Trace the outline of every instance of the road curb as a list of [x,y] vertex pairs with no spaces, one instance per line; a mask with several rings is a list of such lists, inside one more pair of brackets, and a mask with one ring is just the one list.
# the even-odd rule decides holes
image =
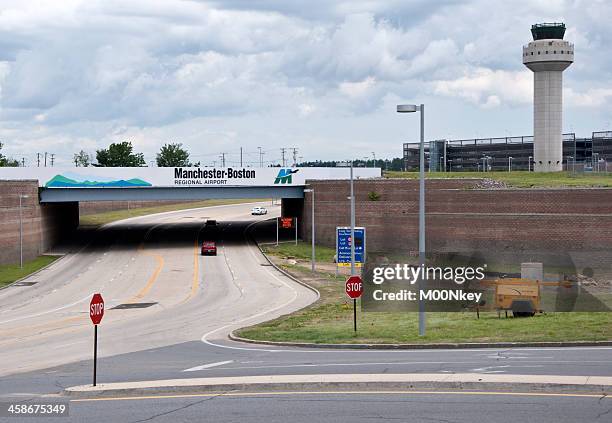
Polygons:
[[0,291],[4,289],[8,288],[18,283],[23,281],[28,278],[38,274],[39,273],[45,270],[56,263],[57,263],[68,255],[69,254],[41,254],[43,255],[50,256],[54,256],[58,257],[56,260],[29,274],[24,276],[21,278],[16,280],[9,284],[2,287],[0,287]]
[[[252,234],[253,233],[248,233],[251,239],[257,247],[268,263],[278,271],[293,281],[301,285],[314,292],[317,296],[317,300],[310,305],[315,304],[320,298],[320,293],[317,289],[310,285],[300,280],[289,273],[274,263],[262,249],[260,245],[256,240]],[[272,219],[268,219],[261,222],[265,222]],[[255,224],[261,223],[260,221]]]
[[509,342],[487,343],[443,343],[421,344],[334,344],[312,343],[288,342],[279,342],[273,341],[255,340],[238,336],[233,331],[228,335],[232,341],[271,346],[276,346],[306,348],[331,349],[381,349],[388,350],[392,349],[399,350],[404,349],[408,350],[419,349],[462,349],[485,348],[513,348],[536,347],[582,347],[605,346],[612,346],[612,341],[587,341],[565,342]]
[[142,396],[158,394],[190,394],[255,392],[320,391],[329,390],[350,392],[355,391],[381,390],[396,391],[480,391],[504,393],[560,394],[564,393],[606,395],[611,391],[612,385],[610,378],[600,377],[544,375],[535,376],[523,375],[455,374],[320,374],[318,375],[282,375],[206,378],[164,380],[101,384],[95,387],[87,385],[66,388],[61,395],[73,398],[103,398],[123,396]]

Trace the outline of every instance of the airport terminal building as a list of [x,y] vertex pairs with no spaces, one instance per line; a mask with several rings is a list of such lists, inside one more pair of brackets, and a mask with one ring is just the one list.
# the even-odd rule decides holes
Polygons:
[[[474,139],[442,140],[429,141],[425,143],[425,162],[426,170],[437,171],[488,171],[521,170],[534,170],[534,149],[533,136],[518,136],[514,137],[501,137]],[[574,133],[563,134],[563,169],[581,171],[612,171],[612,131],[592,132],[591,138],[577,138]],[[411,142],[403,144],[403,157],[405,170],[410,171],[418,170],[419,164],[419,142]]]

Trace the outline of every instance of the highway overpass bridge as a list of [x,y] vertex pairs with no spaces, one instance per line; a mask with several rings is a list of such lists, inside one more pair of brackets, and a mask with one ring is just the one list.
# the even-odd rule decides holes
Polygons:
[[[73,167],[67,168],[53,167],[17,168],[0,168],[0,264],[18,262],[21,234],[23,238],[24,259],[31,259],[45,252],[79,225],[79,202],[122,201],[187,201],[207,199],[272,198],[282,200],[282,210],[285,215],[302,216],[304,189],[309,181],[326,180],[347,180],[351,172],[348,168],[185,168],[121,168]],[[382,176],[380,168],[354,168],[354,178],[374,178]]]
[[[163,200],[191,200],[229,198],[304,198],[303,190],[308,180],[349,179],[349,168],[153,168],[56,168],[52,167],[32,168],[0,168],[0,180],[37,180],[39,187],[39,198],[41,203],[93,201],[113,201],[129,200],[140,201]],[[369,178],[382,176],[379,168],[354,168],[355,178]]]

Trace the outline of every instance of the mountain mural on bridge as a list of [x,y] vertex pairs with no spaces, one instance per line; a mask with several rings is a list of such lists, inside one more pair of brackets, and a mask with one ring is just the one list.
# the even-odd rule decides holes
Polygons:
[[[120,188],[129,187],[150,187],[152,184],[141,179],[135,178],[127,180],[119,179],[121,180],[108,180],[100,181],[90,177],[72,174],[66,176],[58,174],[44,184],[46,188],[68,188],[75,187],[79,188],[90,187],[116,187]],[[98,179],[107,179],[105,178],[95,177]]]

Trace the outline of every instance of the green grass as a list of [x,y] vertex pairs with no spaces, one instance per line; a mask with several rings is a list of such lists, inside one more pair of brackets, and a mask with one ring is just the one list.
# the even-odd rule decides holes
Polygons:
[[[487,178],[497,180],[506,183],[509,187],[526,188],[546,188],[569,187],[612,187],[612,173],[608,174],[604,173],[582,173],[563,172],[541,173],[521,171],[505,172],[499,171],[497,172],[426,172],[426,178]],[[385,177],[392,178],[401,178],[416,179],[420,176],[418,172],[404,172],[390,171],[385,173]]]
[[[279,246],[273,245],[262,245],[263,252],[284,258],[292,258],[304,260],[311,260],[312,252],[311,247],[311,243],[309,242],[298,241],[297,246],[293,242],[289,243],[280,243]],[[333,248],[317,245],[315,249],[315,258],[317,262],[324,262],[333,263],[333,258],[335,254],[335,249]]]
[[42,255],[33,260],[25,262],[23,268],[20,268],[19,264],[5,265],[0,265],[0,287],[5,286],[34,272],[46,266],[54,261],[59,257],[55,256],[48,256]]
[[80,226],[99,226],[116,221],[132,217],[142,216],[157,213],[195,208],[222,205],[245,203],[260,201],[265,201],[260,199],[231,199],[227,200],[223,199],[214,199],[195,202],[172,204],[168,204],[152,207],[136,208],[128,210],[126,209],[118,210],[86,215],[80,217]]
[[[612,340],[612,313],[555,313],[539,314],[531,318],[497,318],[496,312],[483,312],[478,320],[474,312],[442,313],[427,313],[427,336],[418,337],[418,313],[360,312],[358,303],[358,332],[353,331],[352,302],[345,296],[343,279],[321,274],[319,281],[308,281],[321,292],[321,299],[313,305],[295,313],[238,331],[239,336],[257,340],[324,343],[428,343],[451,342],[512,342],[543,341]],[[298,266],[286,266],[286,270],[303,279],[308,278],[308,272]]]

